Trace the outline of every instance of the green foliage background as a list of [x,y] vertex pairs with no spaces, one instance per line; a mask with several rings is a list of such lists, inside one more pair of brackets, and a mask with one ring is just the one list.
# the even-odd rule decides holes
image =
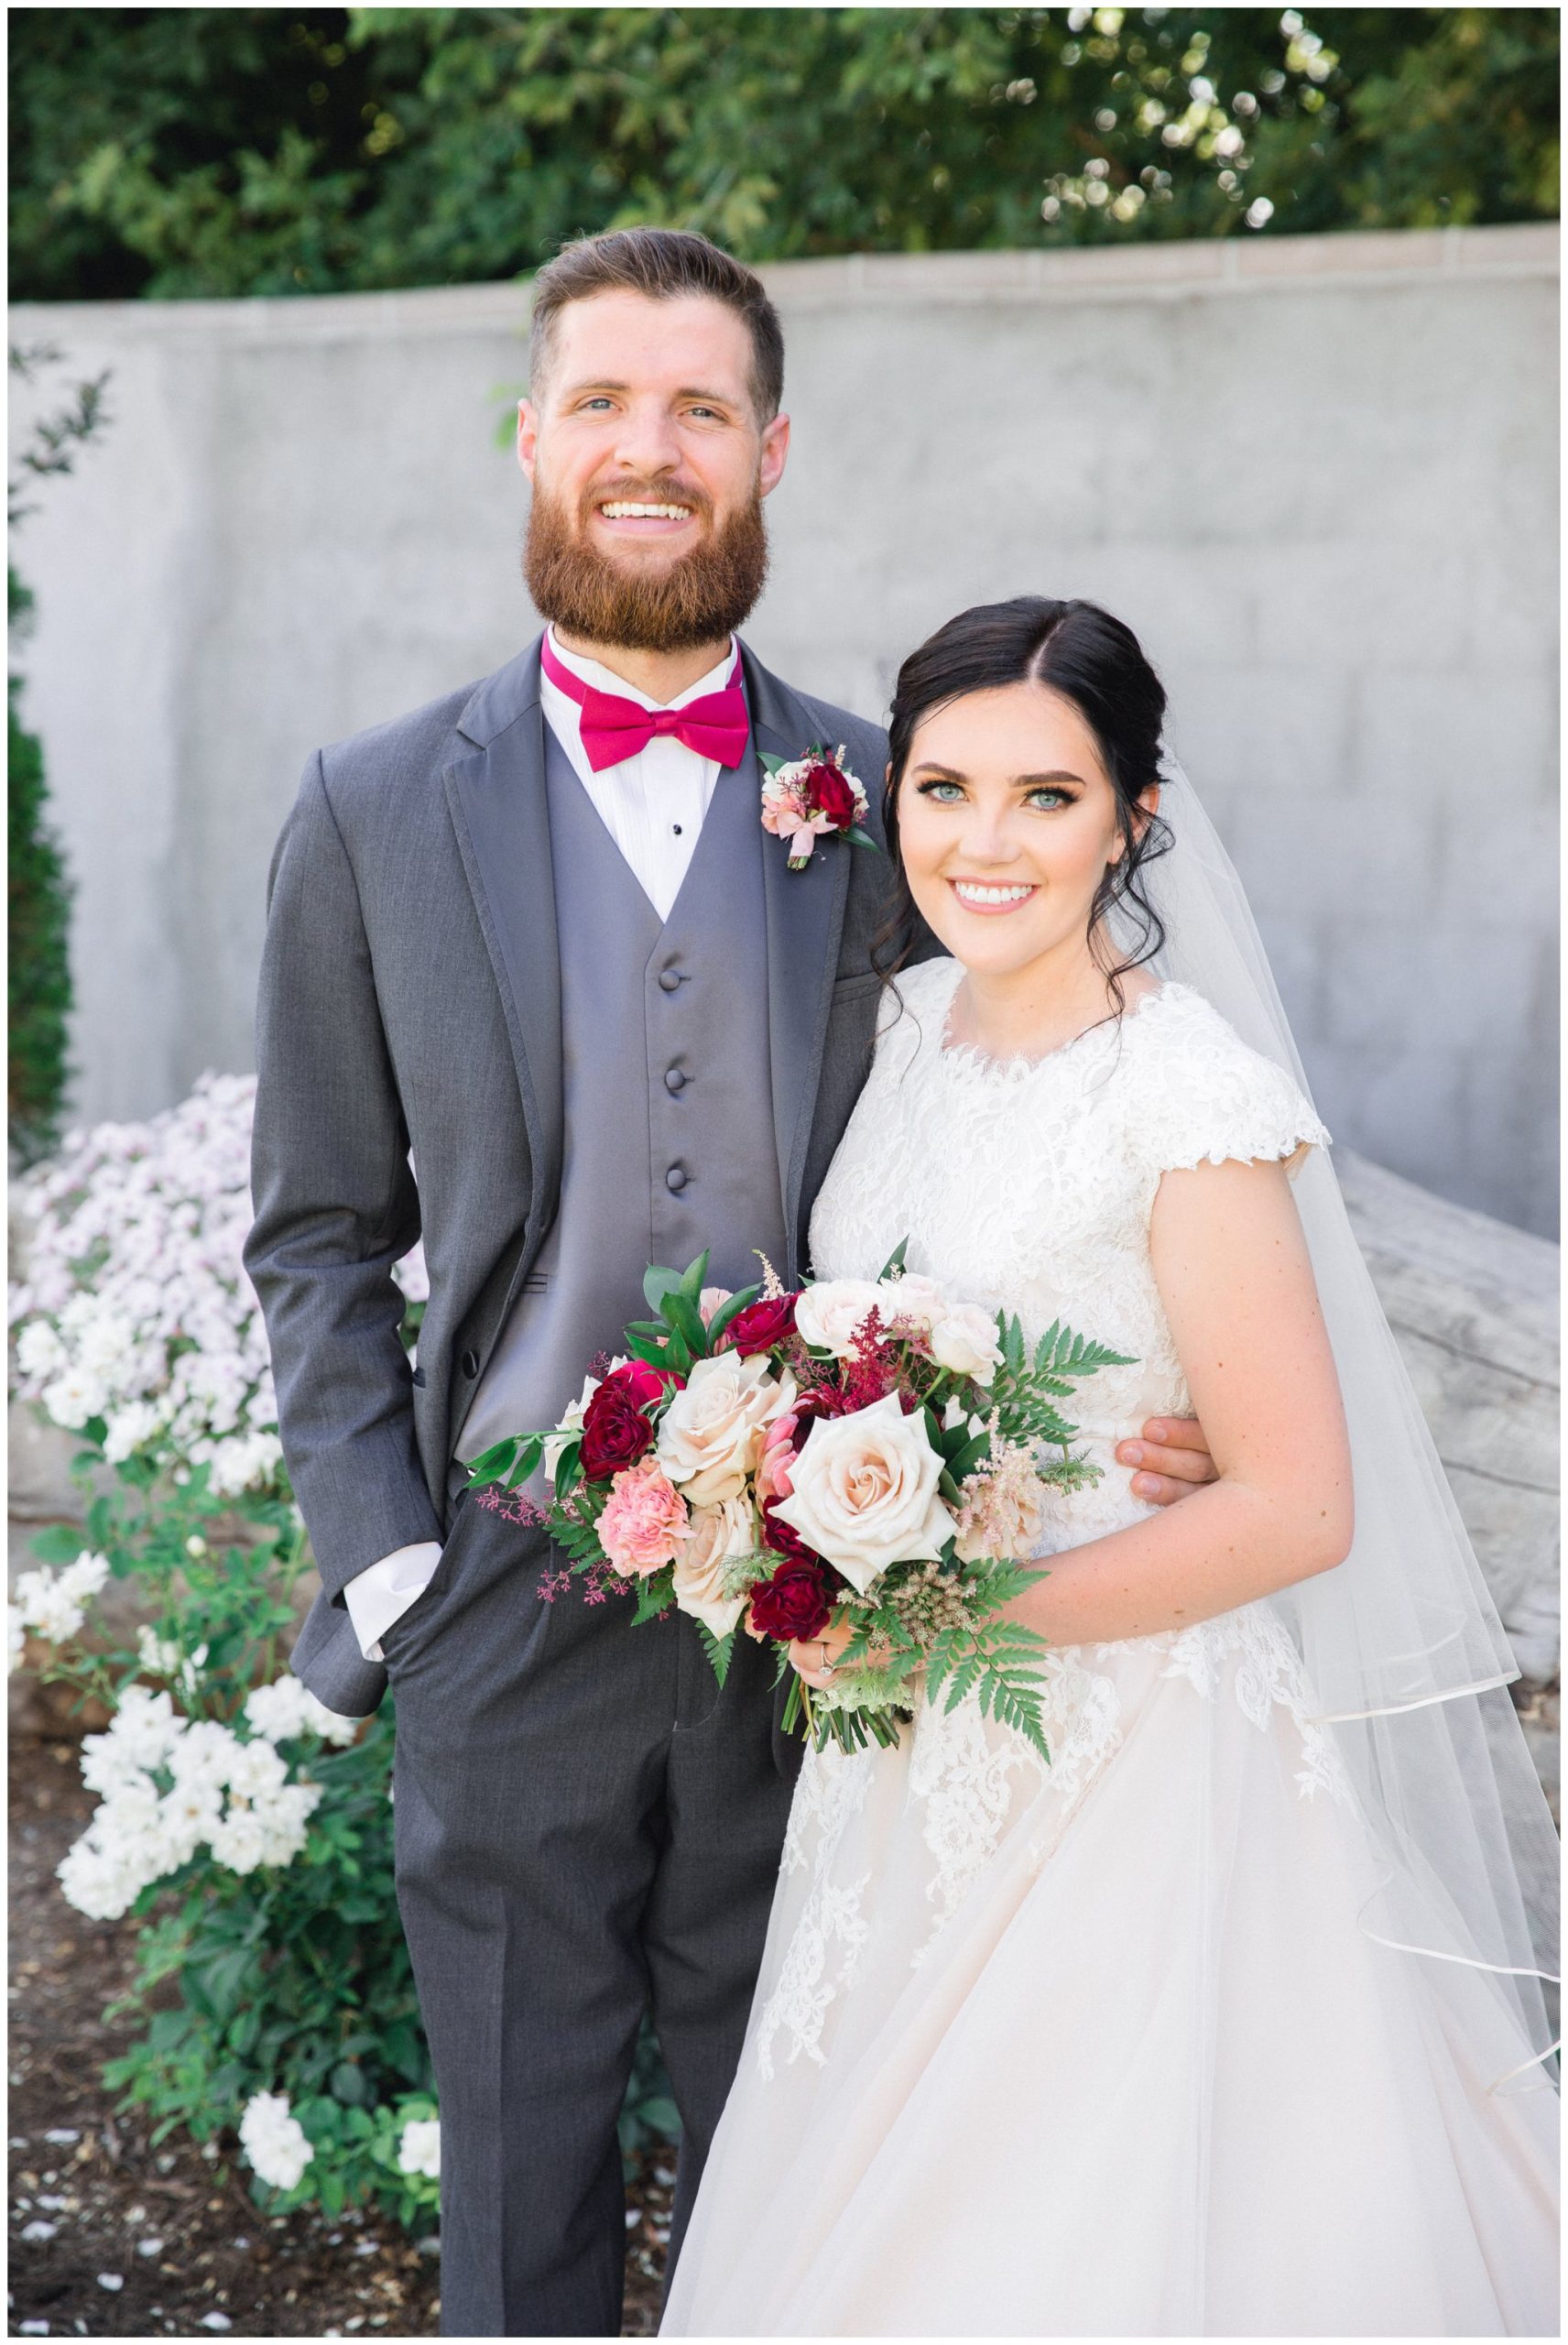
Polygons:
[[[25,725],[20,704],[24,678],[11,668],[7,679],[8,1148],[12,1162],[26,1167],[57,1145],[69,1083],[68,1023],[73,999],[69,956],[71,885],[59,843],[48,818],[48,793],[41,742]],[[104,422],[104,375],[76,386],[67,405],[35,420],[7,481],[8,522],[12,535],[32,507],[24,497],[36,484],[73,470],[77,454]],[[32,592],[7,563],[7,638],[13,649],[25,640],[34,607]],[[8,353],[9,372],[28,381],[61,354],[45,345],[31,349],[11,344]]]
[[268,295],[503,278],[536,267],[572,234],[638,220],[700,227],[747,259],[1525,220],[1557,213],[1559,15],[1552,8],[1256,9],[1158,9],[27,8],[11,11],[12,291],[21,300]]
[[[67,1023],[72,1000],[68,953],[70,889],[59,845],[48,820],[41,745],[22,721],[18,703],[23,679],[12,672],[7,681],[8,941],[8,1142],[15,1160],[29,1164],[56,1143],[67,1087]],[[10,572],[8,599],[13,620],[27,591]]]

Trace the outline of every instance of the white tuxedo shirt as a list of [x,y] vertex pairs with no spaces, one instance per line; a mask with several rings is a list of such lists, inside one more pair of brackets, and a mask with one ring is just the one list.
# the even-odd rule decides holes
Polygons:
[[[640,753],[594,772],[583,747],[580,704],[541,671],[542,712],[611,835],[662,921],[668,919],[691,856],[721,767],[671,736],[653,736]],[[368,1661],[382,1661],[381,1632],[423,1592],[441,1556],[439,1542],[407,1545],[360,1571],[345,1584],[344,1598],[362,1652]],[[719,664],[667,704],[655,701],[601,664],[566,650],[550,628],[552,653],[578,680],[655,711],[665,705],[676,708],[726,685],[735,662],[734,638]]]

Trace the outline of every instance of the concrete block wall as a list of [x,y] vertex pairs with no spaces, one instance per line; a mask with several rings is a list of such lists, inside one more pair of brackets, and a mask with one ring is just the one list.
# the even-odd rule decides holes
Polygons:
[[[1323,1114],[1337,1140],[1449,1198],[1541,1233],[1554,1232],[1556,228],[1531,227],[782,264],[766,273],[785,318],[794,450],[770,511],[773,573],[747,633],[768,662],[810,689],[879,715],[903,651],[964,604],[1028,590],[1097,595],[1138,627],[1171,689],[1173,738],[1247,880]],[[45,485],[15,549],[39,610],[21,662],[78,890],[74,934],[79,1116],[138,1115],[172,1103],[204,1067],[246,1068],[267,856],[310,749],[486,672],[533,632],[517,562],[527,495],[494,423],[525,376],[526,288],[512,285],[279,301],[19,307],[11,338],[56,344],[74,377],[111,366],[111,428],[70,479]]]

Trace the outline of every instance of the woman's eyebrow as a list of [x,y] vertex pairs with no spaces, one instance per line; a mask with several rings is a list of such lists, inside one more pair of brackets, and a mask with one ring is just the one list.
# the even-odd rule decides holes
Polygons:
[[[1082,787],[1086,786],[1083,776],[1067,769],[1057,769],[1047,772],[1037,772],[1014,776],[1011,786],[1017,789],[1029,789],[1067,782]],[[928,759],[913,769],[914,774],[965,782],[970,778],[960,769]]]

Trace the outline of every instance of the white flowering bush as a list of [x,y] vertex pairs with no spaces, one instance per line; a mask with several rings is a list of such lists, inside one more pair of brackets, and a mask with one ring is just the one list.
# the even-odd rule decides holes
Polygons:
[[[85,1831],[58,1871],[69,1902],[93,1919],[116,1919],[127,1912],[146,1886],[177,1871],[204,1849],[236,1875],[291,1861],[304,1847],[308,1820],[323,1794],[319,1782],[294,1779],[274,1737],[292,1739],[310,1731],[339,1746],[354,1740],[357,1722],[334,1717],[293,1678],[253,1689],[244,1713],[253,1730],[244,1737],[215,1718],[191,1718],[175,1710],[169,1694],[135,1681],[125,1687],[107,1731],[83,1739],[82,1779],[102,1799]],[[175,1672],[193,1683],[197,1655],[187,1670]],[[300,1702],[278,1700],[298,1685]],[[271,1719],[271,1732],[258,1723],[258,1715]]]
[[[9,1661],[102,1703],[109,1725],[82,1741],[82,1777],[99,1805],[58,1868],[61,1894],[86,1916],[137,1924],[135,1981],[110,2014],[143,2020],[139,2039],[103,2070],[105,2084],[151,2113],[155,2141],[182,2124],[201,2141],[232,2131],[258,2201],[271,2207],[377,2201],[407,2223],[428,2228],[439,2208],[436,2102],[391,1871],[391,1703],[367,1724],[332,1715],[282,1664],[310,1553],[282,1462],[264,1324],[240,1254],[251,1216],[247,1170],[255,1082],[211,1075],[168,1115],[72,1135],[58,1156],[17,1183],[26,1259],[9,1299],[16,1391],[41,1416],[75,1433],[85,1526],[55,1525],[32,1541],[37,1565],[18,1574],[8,1609]],[[118,1647],[98,1600],[111,1579],[134,1579],[140,1611],[132,1648]],[[399,1268],[412,1342],[427,1288],[419,1253]]]
[[[285,1483],[265,1324],[241,1255],[250,1221],[249,1156],[256,1079],[207,1074],[180,1105],[143,1123],[106,1123],[69,1136],[60,1154],[16,1184],[27,1237],[27,1274],[9,1292],[17,1390],[57,1424],[82,1434],[112,1466],[137,1459],[151,1465],[205,1468],[208,1486],[218,1498],[282,1490]],[[417,1248],[396,1273],[411,1305],[421,1306],[429,1291],[422,1254]]]
[[293,1612],[278,1587],[298,1571],[303,1545],[281,1500],[273,1533],[217,1549],[190,1522],[209,1521],[217,1501],[192,1478],[139,1517],[139,1546],[130,1562],[158,1618],[137,1624],[134,1651],[115,1650],[93,1601],[110,1578],[110,1557],[92,1550],[18,1576],[12,1625],[48,1652],[39,1674],[97,1696],[110,1714],[106,1729],[82,1738],[81,1770],[99,1804],[56,1870],[63,1896],[89,1918],[139,1923],[133,1984],[107,2015],[143,2020],[141,2036],[102,2070],[104,2083],[152,2113],[154,2142],[182,2123],[201,2141],[232,2128],[259,2202],[274,2208],[318,2201],[329,2213],[373,2198],[408,2224],[428,2228],[440,2209],[430,2069],[394,1892],[389,1805],[390,1722],[337,1717],[289,1673],[266,1674],[278,1631]]
[[[27,1259],[10,1296],[17,1391],[41,1416],[75,1433],[85,1523],[41,1532],[8,1608],[9,1662],[102,1702],[110,1723],[82,1740],[82,1777],[100,1803],[58,1869],[62,1894],[86,1916],[137,1924],[135,1981],[106,2016],[140,2019],[139,2038],[102,2071],[105,2084],[150,2113],[154,2142],[183,2125],[201,2142],[231,2132],[258,2202],[277,2209],[316,2201],[330,2214],[371,2198],[412,2229],[430,2229],[439,2213],[439,2121],[429,2056],[394,1892],[390,1810],[391,1698],[366,1722],[334,1717],[283,1665],[310,1552],[282,1461],[264,1324],[240,1255],[251,1216],[247,1171],[255,1081],[208,1075],[169,1114],[71,1135],[58,1156],[17,1183]],[[621,2129],[628,2151],[676,2125],[657,2056],[645,2041]],[[133,1647],[116,1647],[97,1600],[111,1579],[134,1579],[141,1612]],[[396,1271],[408,1303],[403,1337],[414,1344],[429,1286],[419,1249]]]

